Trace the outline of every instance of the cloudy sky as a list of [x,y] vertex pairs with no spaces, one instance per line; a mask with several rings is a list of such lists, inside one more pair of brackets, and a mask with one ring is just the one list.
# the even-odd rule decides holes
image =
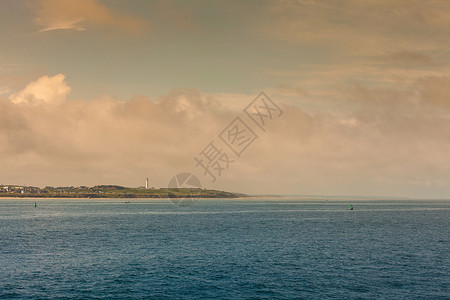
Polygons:
[[[165,187],[174,175],[181,172],[190,172],[198,176],[204,187],[248,193],[339,195],[383,195],[434,198],[448,198],[450,194],[450,1],[380,0],[317,1],[311,0],[274,1],[208,0],[175,1],[73,0],[0,0],[0,184],[46,186],[113,184],[139,187],[148,176],[153,187]],[[258,136],[238,157],[219,136],[237,116]],[[263,130],[243,112],[262,90],[284,112],[267,119]],[[211,141],[232,162],[220,173],[211,165],[209,171],[216,172],[216,181],[195,162],[194,157],[201,157]]]

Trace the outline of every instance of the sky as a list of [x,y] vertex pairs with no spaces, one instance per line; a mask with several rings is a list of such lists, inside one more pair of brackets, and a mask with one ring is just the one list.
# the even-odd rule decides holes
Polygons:
[[0,0],[0,184],[39,186],[71,186],[107,184],[142,186],[148,176],[152,187],[166,187],[173,176],[186,172],[198,177],[203,187],[252,194],[358,195],[433,198],[448,198],[450,194],[450,1],[380,0],[357,1],[271,0],[250,1],[234,0],[149,1],[99,0]]

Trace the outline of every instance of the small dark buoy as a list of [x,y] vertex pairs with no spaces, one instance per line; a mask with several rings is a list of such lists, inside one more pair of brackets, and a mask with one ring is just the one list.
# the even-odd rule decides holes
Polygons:
[[350,210],[353,210],[353,207],[354,206],[350,205]]

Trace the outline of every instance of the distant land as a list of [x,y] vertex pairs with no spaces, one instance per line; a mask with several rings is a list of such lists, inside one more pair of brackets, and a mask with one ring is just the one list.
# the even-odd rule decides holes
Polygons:
[[92,187],[83,186],[77,187],[52,187],[48,186],[44,188],[33,187],[29,186],[7,185],[0,185],[0,197],[40,198],[183,198],[187,197],[200,198],[237,198],[247,196],[243,194],[233,193],[222,191],[197,188],[161,188],[157,189],[153,188],[132,188],[115,185],[99,185]]

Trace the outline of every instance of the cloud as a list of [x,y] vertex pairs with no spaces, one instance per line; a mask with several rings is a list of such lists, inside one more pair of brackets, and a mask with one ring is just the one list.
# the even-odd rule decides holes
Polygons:
[[119,13],[112,10],[106,6],[101,4],[96,0],[68,0],[64,1],[54,0],[41,0],[39,9],[36,12],[36,21],[43,27],[40,31],[47,31],[60,29],[85,30],[91,26],[95,26],[105,28],[110,28],[129,33],[140,33],[144,32],[148,29],[149,25],[143,18]]
[[420,78],[403,88],[370,88],[366,86],[356,85],[347,89],[345,96],[349,102],[348,105],[376,116],[377,112],[381,112],[385,115],[390,114],[399,117],[403,115],[416,116],[430,114],[430,117],[434,117],[438,111],[443,116],[450,114],[450,79],[445,76],[440,77],[436,76],[429,76]]
[[[349,194],[396,195],[442,197],[450,192],[450,143],[449,100],[448,77],[425,77],[407,86],[381,89],[360,85],[343,90],[336,97],[344,109],[333,111],[328,106],[313,112],[291,104],[285,99],[272,98],[283,108],[284,114],[270,123],[265,133],[254,127],[259,137],[239,158],[228,153],[235,161],[227,172],[213,184],[195,164],[193,159],[210,141],[214,141],[224,151],[231,152],[217,136],[238,114],[251,126],[255,126],[237,108],[239,99],[242,110],[256,95],[206,95],[192,89],[176,89],[164,96],[154,99],[137,95],[126,101],[120,101],[106,96],[90,101],[62,101],[69,88],[61,74],[53,77],[43,77],[31,83],[9,101],[0,100],[2,115],[0,122],[0,182],[36,185],[73,185],[116,184],[132,186],[142,185],[143,180],[149,176],[153,186],[166,186],[171,177],[179,172],[191,172],[199,176],[205,187],[252,193]],[[63,92],[48,92],[51,86]],[[37,98],[41,98],[40,105],[32,105]],[[231,109],[221,103],[234,103]],[[25,101],[12,101],[17,98]]]
[[52,77],[44,76],[30,83],[22,90],[16,93],[11,95],[9,98],[10,101],[16,104],[37,104],[41,103],[54,104],[58,104],[62,103],[66,100],[66,96],[70,93],[71,88],[66,84],[65,80],[65,76],[62,74],[58,74]]
[[447,77],[428,77],[419,79],[415,87],[415,91],[420,100],[425,104],[434,107],[439,110],[444,109],[450,112],[450,79]]
[[10,88],[6,86],[0,86],[0,95],[7,94],[11,93],[10,92]]
[[193,156],[201,150],[201,146],[206,143],[208,138],[213,137],[232,116],[230,112],[222,108],[215,100],[201,95],[194,90],[184,89],[177,89],[162,97],[153,100],[143,96],[136,96],[126,101],[119,101],[106,96],[90,101],[63,101],[69,88],[64,81],[64,76],[60,74],[52,77],[45,76],[29,84],[23,91],[11,96],[9,101],[0,100],[0,110],[2,114],[0,121],[0,182],[26,182],[37,185],[93,184],[110,182],[134,186],[139,185],[141,177],[151,177],[154,185],[163,186],[165,181],[177,172],[193,169]]
[[267,21],[262,28],[261,34],[292,43],[296,43],[317,48],[323,50],[328,48],[332,52],[339,54],[345,53],[355,55],[380,55],[388,51],[395,51],[399,49],[431,51],[449,44],[444,37],[449,34],[450,18],[450,3],[443,1],[411,1],[405,0],[397,1],[377,0],[363,1],[351,0],[344,3],[331,1],[280,0],[272,2],[267,7]]
[[381,56],[377,57],[379,61],[384,62],[406,66],[428,65],[433,62],[430,56],[420,52],[414,51],[403,50],[400,51]]

